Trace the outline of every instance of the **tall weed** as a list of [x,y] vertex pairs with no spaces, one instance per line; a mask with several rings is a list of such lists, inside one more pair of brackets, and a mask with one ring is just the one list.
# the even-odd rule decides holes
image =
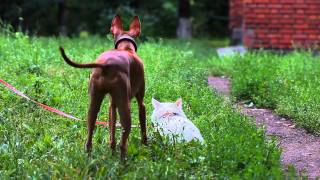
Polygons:
[[239,99],[252,101],[258,106],[260,106],[272,108],[282,115],[291,117],[298,125],[303,127],[309,131],[320,135],[320,103],[320,62],[319,57],[313,57],[311,53],[305,52],[295,52],[285,55],[280,55],[264,52],[257,52],[255,53],[250,53],[241,58],[240,56],[233,66],[232,79],[232,94]]

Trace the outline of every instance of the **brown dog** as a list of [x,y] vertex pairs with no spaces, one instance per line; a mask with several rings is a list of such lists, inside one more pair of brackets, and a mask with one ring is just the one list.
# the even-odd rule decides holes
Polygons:
[[110,120],[110,148],[114,151],[116,146],[115,135],[116,115],[118,110],[120,117],[120,121],[122,128],[122,135],[120,145],[121,155],[121,159],[124,160],[127,149],[127,142],[131,129],[130,101],[134,96],[137,100],[139,111],[139,117],[141,132],[141,142],[146,145],[147,141],[146,130],[146,115],[144,102],[143,102],[145,90],[144,69],[142,61],[136,54],[137,47],[133,38],[140,36],[141,31],[139,18],[136,16],[131,23],[129,31],[123,31],[122,24],[120,16],[116,15],[113,19],[110,30],[115,40],[115,49],[110,50],[103,53],[97,58],[95,63],[79,64],[72,61],[67,57],[62,47],[60,47],[61,54],[64,60],[70,65],[77,68],[93,68],[90,78],[89,87],[90,103],[87,122],[88,132],[86,147],[87,152],[90,153],[92,148],[92,137],[95,124],[100,107],[104,97],[108,93],[110,96],[109,116]]

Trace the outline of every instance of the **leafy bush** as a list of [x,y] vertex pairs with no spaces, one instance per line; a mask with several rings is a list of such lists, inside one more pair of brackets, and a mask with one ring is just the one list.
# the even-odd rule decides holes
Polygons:
[[[139,144],[140,134],[138,129],[133,129],[130,135],[127,164],[119,162],[119,154],[112,155],[108,145],[108,128],[97,127],[94,134],[93,154],[91,159],[87,158],[83,148],[86,136],[86,127],[84,122],[76,122],[68,120],[45,111],[33,104],[14,95],[8,90],[0,85],[0,179],[11,177],[28,178],[61,178],[74,179],[94,177],[99,178],[113,178],[140,179],[144,178],[159,179],[206,179],[219,178],[264,179],[273,178],[277,179],[282,177],[279,158],[280,152],[273,141],[265,139],[263,130],[257,130],[254,123],[246,117],[233,110],[231,105],[218,96],[207,86],[206,77],[210,59],[215,58],[209,56],[205,57],[201,50],[201,42],[189,43],[163,40],[140,44],[138,54],[144,59],[146,78],[146,94],[145,101],[147,110],[149,146],[145,147]],[[30,38],[19,33],[11,35],[0,35],[0,77],[9,82],[20,90],[39,101],[85,119],[88,103],[87,89],[89,70],[81,70],[73,68],[64,63],[58,52],[58,45],[62,44],[71,58],[81,62],[92,61],[101,52],[112,47],[111,41],[98,37],[78,38],[74,39],[62,38]],[[170,145],[163,141],[153,132],[149,122],[152,110],[151,97],[157,98],[161,101],[173,101],[180,97],[184,100],[184,109],[187,115],[199,128],[206,142],[205,146],[195,143]],[[99,115],[100,121],[107,118],[107,97]],[[136,103],[132,102],[133,124],[138,124],[138,119]],[[116,138],[119,143],[119,130]]]
[[316,134],[320,134],[320,104],[319,106],[320,98],[320,62],[318,57],[313,57],[311,53],[305,52],[295,52],[285,55],[279,55],[263,52],[258,52],[254,53],[250,53],[243,57],[238,57],[234,65],[232,75],[232,91],[233,95],[240,99],[252,100],[256,105],[275,109],[279,114],[291,117],[295,123]]
[[[179,1],[175,0],[121,0],[113,1],[91,0],[83,0],[80,2],[77,0],[64,0],[67,12],[66,19],[66,23],[68,35],[77,36],[84,32],[103,35],[108,33],[112,18],[117,14],[121,15],[124,21],[128,24],[134,15],[139,15],[141,19],[143,36],[162,37],[175,37],[178,20],[178,14],[177,10]],[[59,24],[58,20],[59,12],[59,7],[58,3],[63,1],[59,0],[3,0],[0,7],[0,26],[2,21],[13,26],[17,30],[19,28],[31,34],[42,35],[55,35],[59,34]],[[228,36],[228,22],[226,18],[228,15],[228,1],[220,0],[214,3],[210,0],[199,0],[195,1],[191,1],[192,22],[194,30],[194,36],[198,37],[209,36],[215,37]]]

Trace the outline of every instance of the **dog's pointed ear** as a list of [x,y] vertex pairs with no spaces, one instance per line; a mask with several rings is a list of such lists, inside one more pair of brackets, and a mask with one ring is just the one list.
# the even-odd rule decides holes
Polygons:
[[135,16],[132,21],[130,25],[130,28],[128,34],[132,37],[136,37],[140,36],[141,32],[141,24],[138,16]]
[[182,109],[182,98],[181,98],[177,99],[177,101],[175,103],[178,108]]
[[155,109],[156,109],[162,104],[160,102],[153,98],[152,99],[152,104]]
[[121,19],[119,15],[117,15],[113,18],[111,26],[110,31],[113,35],[115,37],[122,34],[123,30],[122,23]]

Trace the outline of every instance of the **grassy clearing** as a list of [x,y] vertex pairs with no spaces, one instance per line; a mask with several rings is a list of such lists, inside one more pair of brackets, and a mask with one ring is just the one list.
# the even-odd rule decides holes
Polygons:
[[[184,99],[184,109],[187,115],[199,128],[202,133],[207,145],[203,146],[195,143],[171,145],[161,141],[149,124],[148,129],[149,147],[140,146],[139,141],[140,137],[138,129],[134,129],[130,135],[127,164],[122,164],[119,160],[119,154],[112,156],[108,144],[108,129],[97,127],[94,134],[93,155],[92,160],[88,159],[83,149],[86,136],[86,128],[85,123],[71,121],[47,112],[28,102],[14,95],[8,90],[0,85],[0,179],[11,177],[66,178],[86,178],[90,177],[103,178],[109,177],[131,179],[144,178],[159,179],[174,179],[179,178],[196,179],[228,178],[265,179],[272,178],[277,179],[282,177],[279,160],[280,152],[273,142],[265,140],[263,130],[257,130],[254,124],[247,118],[234,111],[230,104],[226,104],[221,97],[215,95],[207,85],[206,78],[212,57],[203,53],[212,50],[203,50],[201,42],[190,43],[164,40],[145,42],[139,46],[138,54],[144,59],[147,84],[145,99],[149,123],[152,110],[151,97],[155,97],[162,101],[173,101],[180,97]],[[89,70],[81,70],[73,68],[65,64],[58,53],[58,45],[62,44],[71,58],[84,62],[92,61],[101,52],[112,47],[111,41],[106,38],[92,37],[80,39],[54,38],[31,38],[18,33],[9,36],[0,34],[0,77],[32,97],[39,101],[85,119],[88,102],[87,87]],[[107,118],[107,98],[99,116],[100,121]],[[136,102],[132,106],[134,125],[138,122]]]
[[250,53],[242,57],[238,57],[233,62],[234,64],[231,71],[232,81],[232,94],[239,99],[253,101],[256,105],[275,109],[280,114],[292,118],[295,123],[316,134],[320,135],[320,65],[319,57],[313,57],[309,52],[295,52],[285,55],[279,55],[263,52],[258,52],[254,53]]

